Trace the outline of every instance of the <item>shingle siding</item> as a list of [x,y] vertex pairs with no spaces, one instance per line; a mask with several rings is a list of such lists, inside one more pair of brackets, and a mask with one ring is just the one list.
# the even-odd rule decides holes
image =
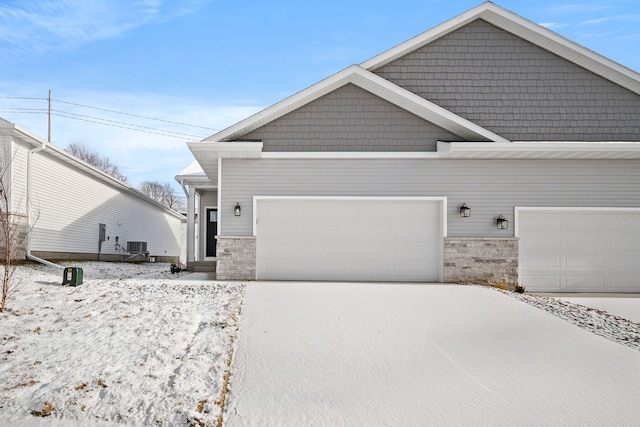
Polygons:
[[295,151],[436,151],[436,140],[455,141],[462,141],[463,139],[396,106],[350,83],[296,110],[281,118],[238,139],[263,140],[265,152]]
[[590,141],[640,141],[640,96],[548,51],[481,20],[477,20],[375,71],[380,76],[510,140],[533,141],[541,140]]

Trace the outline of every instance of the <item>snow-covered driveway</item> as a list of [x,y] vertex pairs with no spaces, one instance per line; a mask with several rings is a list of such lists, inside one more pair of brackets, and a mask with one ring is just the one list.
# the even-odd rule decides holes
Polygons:
[[448,285],[363,284],[253,282],[247,286],[225,417],[226,426],[377,425],[637,425],[640,415],[640,352],[595,335],[541,310],[496,291],[480,287]]

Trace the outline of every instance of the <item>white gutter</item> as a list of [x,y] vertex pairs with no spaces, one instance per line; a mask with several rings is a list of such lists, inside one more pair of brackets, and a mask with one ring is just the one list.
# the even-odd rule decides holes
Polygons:
[[49,261],[42,259],[31,254],[31,232],[32,228],[31,219],[31,204],[32,170],[32,154],[44,150],[46,147],[46,141],[42,140],[41,145],[28,151],[27,154],[27,172],[26,195],[26,205],[27,227],[26,257],[26,258],[54,268],[62,269],[63,267]]

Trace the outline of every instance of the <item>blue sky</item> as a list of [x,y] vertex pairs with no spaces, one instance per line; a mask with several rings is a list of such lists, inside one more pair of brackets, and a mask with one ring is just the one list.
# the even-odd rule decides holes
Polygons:
[[[110,157],[136,185],[145,178],[167,183],[193,159],[184,142],[202,139],[352,64],[360,63],[481,3],[477,0],[326,0],[320,1],[172,0],[0,0],[0,116],[45,138],[47,134],[47,114],[16,109],[45,109],[48,90],[52,90],[53,108],[59,113],[52,118],[52,142],[63,148],[74,141]],[[640,0],[502,0],[495,3],[633,69],[640,72]],[[121,122],[152,128],[182,133],[177,138],[122,129]],[[143,119],[135,115],[201,126],[193,127]],[[94,123],[93,116],[109,120],[112,127]],[[122,111],[135,116],[127,116],[103,110]],[[98,107],[105,110],[88,109],[74,104]],[[7,97],[41,98],[28,100]]]

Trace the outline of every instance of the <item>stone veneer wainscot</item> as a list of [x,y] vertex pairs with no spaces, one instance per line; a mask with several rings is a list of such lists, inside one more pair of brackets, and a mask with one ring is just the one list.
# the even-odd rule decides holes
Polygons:
[[216,269],[216,280],[256,280],[256,238],[252,236],[217,236],[216,249],[216,256],[217,260]]
[[444,281],[450,283],[492,284],[503,283],[512,286],[518,283],[519,238],[467,238],[447,237],[444,241]]

